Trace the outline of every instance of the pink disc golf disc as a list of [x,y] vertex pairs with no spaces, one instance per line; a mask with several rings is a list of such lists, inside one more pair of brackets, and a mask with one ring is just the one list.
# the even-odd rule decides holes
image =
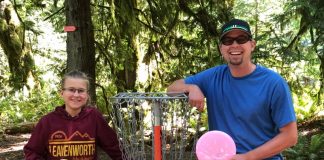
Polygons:
[[198,160],[227,160],[231,158],[232,156],[236,154],[236,148],[235,144],[233,140],[229,135],[224,132],[220,131],[208,131],[199,138],[196,145],[196,153]]

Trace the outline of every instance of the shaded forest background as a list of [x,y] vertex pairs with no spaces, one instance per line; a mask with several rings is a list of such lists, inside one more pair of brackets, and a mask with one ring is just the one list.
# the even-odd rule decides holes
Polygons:
[[[292,92],[300,130],[311,126],[307,131],[312,133],[288,154],[294,155],[319,157],[319,150],[323,149],[324,81],[324,0],[318,0],[179,0],[44,0],[0,0],[0,132],[4,134],[6,126],[29,122],[37,122],[39,118],[49,112],[56,106],[62,104],[58,94],[60,77],[69,70],[78,69],[87,72],[92,79],[91,86],[91,94],[93,101],[103,113],[109,112],[108,98],[120,92],[164,92],[169,83],[175,80],[224,63],[218,49],[219,30],[223,23],[235,17],[245,19],[250,23],[254,38],[257,42],[257,47],[253,55],[254,62],[272,69],[281,74],[288,82]],[[63,32],[64,26],[76,26],[76,32]],[[301,135],[306,134],[301,130]]]

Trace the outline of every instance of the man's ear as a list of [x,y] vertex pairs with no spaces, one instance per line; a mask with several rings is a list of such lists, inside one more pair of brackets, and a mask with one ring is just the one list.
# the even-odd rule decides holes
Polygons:
[[253,43],[251,43],[252,47],[251,45],[251,51],[255,51],[254,50],[256,46],[256,41],[254,40],[250,41]]
[[223,56],[223,53],[221,51],[221,45],[223,44],[219,43],[218,48],[221,55]]

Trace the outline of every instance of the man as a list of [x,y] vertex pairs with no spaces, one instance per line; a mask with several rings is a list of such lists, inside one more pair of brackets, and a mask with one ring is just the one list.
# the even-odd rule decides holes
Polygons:
[[256,43],[252,38],[249,24],[243,20],[233,19],[224,25],[221,30],[220,43],[220,51],[227,64],[214,67],[183,79],[178,80],[172,83],[168,88],[168,92],[184,92],[188,93],[189,103],[203,111],[206,97],[208,116],[209,130],[218,130],[223,131],[230,135],[234,140],[237,148],[237,154],[230,159],[235,160],[257,160],[261,159],[274,160],[284,159],[280,153],[287,148],[296,144],[298,135],[295,113],[289,88],[285,80],[277,73],[260,65],[254,64],[251,59],[253,49],[255,49]]

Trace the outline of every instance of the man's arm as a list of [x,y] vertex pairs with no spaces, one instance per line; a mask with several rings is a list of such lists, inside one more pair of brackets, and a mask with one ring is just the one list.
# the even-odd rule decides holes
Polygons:
[[[184,79],[180,79],[175,81],[167,88],[167,92],[170,93],[174,92],[174,93],[178,92],[188,93],[189,103],[191,106],[196,107],[201,111],[203,110],[205,102],[204,95],[200,89],[197,85],[189,84],[185,84],[185,83]],[[170,95],[172,95],[171,93]]]
[[297,123],[295,122],[291,122],[284,126],[285,127],[280,128],[280,133],[272,139],[264,144],[255,149],[250,151],[245,154],[240,154],[233,156],[231,160],[259,160],[263,159],[268,158],[277,154],[294,145],[297,143],[298,138]]

